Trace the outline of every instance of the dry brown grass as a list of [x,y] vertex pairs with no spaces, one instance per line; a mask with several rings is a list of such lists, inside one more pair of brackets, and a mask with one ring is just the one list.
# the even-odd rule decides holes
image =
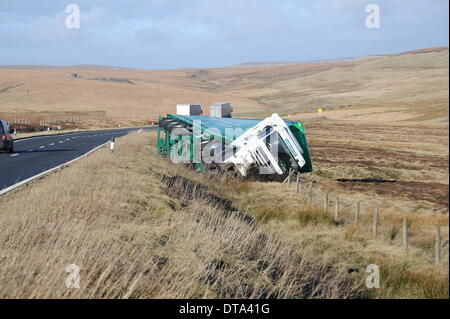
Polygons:
[[[238,298],[344,298],[362,296],[363,291],[343,269],[335,268],[306,248],[302,249],[282,242],[277,235],[266,231],[247,215],[231,209],[222,199],[211,194],[197,182],[179,178],[173,167],[153,154],[148,134],[135,134],[118,141],[117,149],[114,155],[103,149],[64,169],[0,199],[1,210],[0,219],[0,297],[21,298],[215,298],[225,297]],[[77,264],[81,269],[81,289],[67,289],[64,284],[67,275],[64,270],[68,264]],[[189,185],[199,188],[194,198]],[[186,176],[195,174],[186,170]]]
[[[324,214],[317,201],[310,207],[303,198],[276,183],[244,182],[200,174],[154,155],[155,134],[137,133],[119,140],[116,152],[112,154],[103,149],[61,171],[1,198],[0,233],[0,297],[25,298],[315,298],[448,298],[448,243],[440,266],[431,266],[430,247],[421,247],[415,237],[431,246],[433,240],[416,229],[425,219],[412,220],[411,227],[414,234],[410,253],[403,253],[399,244],[388,237],[396,230],[380,226],[380,237],[372,239],[366,225],[371,216],[362,216],[360,227],[347,223],[335,225],[331,214]],[[376,263],[381,268],[381,289],[365,289],[365,266]],[[76,263],[81,269],[81,289],[65,288],[65,267]],[[361,272],[348,274],[348,267],[357,267]],[[398,222],[395,216],[389,216],[394,224]]]
[[[10,70],[0,69],[0,112],[21,112],[25,111],[42,112],[61,112],[106,111],[108,115],[127,118],[133,115],[141,117],[155,118],[159,115],[175,111],[175,105],[181,103],[200,103],[206,106],[217,101],[228,100],[234,103],[236,110],[253,110],[260,109],[257,103],[245,98],[236,97],[222,93],[212,92],[206,88],[198,87],[199,81],[190,78],[191,70],[178,70],[156,71],[130,70],[99,71],[89,70]],[[134,84],[88,80],[96,77],[117,77],[130,79]],[[79,72],[84,78],[73,79],[69,76],[73,72]]]
[[[264,216],[260,219],[268,230],[280,233],[280,237],[289,244],[309,249],[334,266],[340,268],[357,267],[360,271],[370,264],[378,264],[382,270],[382,280],[381,289],[367,292],[370,296],[380,298],[448,298],[448,216],[426,216],[418,214],[408,214],[409,226],[409,251],[405,253],[402,249],[402,238],[401,229],[403,214],[380,212],[377,238],[372,238],[372,211],[362,211],[358,226],[354,226],[354,208],[341,204],[338,223],[334,223],[334,198],[330,198],[330,207],[327,215],[323,210],[323,195],[315,189],[313,206],[308,206],[306,196],[297,196],[294,191],[275,185],[258,183],[249,190],[247,196],[235,195],[233,201],[252,216]],[[442,225],[442,264],[434,267],[434,227],[437,223]]]

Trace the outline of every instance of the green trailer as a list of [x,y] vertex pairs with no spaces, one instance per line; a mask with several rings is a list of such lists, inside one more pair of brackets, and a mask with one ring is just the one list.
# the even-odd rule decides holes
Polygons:
[[284,121],[276,114],[264,119],[220,118],[202,116],[169,114],[165,117],[159,116],[157,144],[157,151],[160,155],[169,157],[176,162],[189,164],[197,170],[204,171],[207,167],[232,168],[244,176],[248,176],[248,172],[266,167],[265,174],[274,174],[283,175],[292,170],[302,173],[312,172],[312,165],[304,128],[300,122]]

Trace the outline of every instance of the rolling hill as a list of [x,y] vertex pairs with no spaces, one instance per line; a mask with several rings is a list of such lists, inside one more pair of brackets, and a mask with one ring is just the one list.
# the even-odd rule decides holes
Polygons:
[[[226,100],[233,104],[237,116],[263,116],[274,111],[295,117],[307,117],[319,107],[324,108],[329,114],[356,120],[355,109],[366,121],[368,113],[383,112],[382,121],[424,120],[439,121],[448,119],[448,46],[407,52],[399,54],[346,61],[312,63],[285,65],[207,69],[139,70],[97,66],[49,67],[42,66],[33,68],[22,66],[0,68],[0,112],[30,112],[105,111],[109,114],[119,116],[133,113],[140,116],[152,117],[174,111],[176,103],[201,103],[207,112],[209,103]],[[77,73],[82,77],[72,78],[71,73]],[[121,81],[106,81],[101,79],[121,79]]]

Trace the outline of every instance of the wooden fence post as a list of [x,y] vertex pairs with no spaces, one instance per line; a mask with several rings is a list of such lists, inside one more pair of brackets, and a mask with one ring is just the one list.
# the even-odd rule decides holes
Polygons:
[[335,204],[335,209],[334,220],[337,222],[339,219],[339,199],[337,196]]
[[441,232],[440,227],[438,224],[436,227],[436,232],[435,251],[435,263],[436,265],[440,264],[441,256]]
[[297,195],[299,194],[300,190],[300,172],[297,172],[296,185],[296,191]]
[[377,237],[378,220],[378,216],[379,210],[378,212],[378,207],[375,207],[373,218],[373,228],[372,233],[373,231],[373,237]]
[[324,200],[324,211],[326,215],[328,212],[329,196],[329,192],[326,192]]
[[359,223],[360,205],[360,201],[359,203],[358,201],[357,206],[355,213],[355,219],[354,221],[355,225],[358,225]]
[[309,191],[309,203],[310,207],[312,205],[313,197],[312,182],[310,182]]
[[408,249],[408,221],[406,215],[403,219],[403,235],[402,233],[403,241],[403,251],[407,251]]

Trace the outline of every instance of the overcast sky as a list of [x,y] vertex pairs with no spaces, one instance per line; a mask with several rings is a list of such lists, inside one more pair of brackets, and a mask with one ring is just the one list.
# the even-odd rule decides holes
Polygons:
[[[13,64],[62,65],[87,64],[96,64],[151,69],[190,67],[219,67],[247,62],[268,61],[302,61],[400,52],[408,50],[448,45],[448,0],[215,0],[0,0],[0,65]],[[66,7],[70,4],[77,4],[81,10],[80,29],[70,29],[66,27]],[[367,4],[377,4],[380,9],[380,27],[368,29],[366,25]]]

